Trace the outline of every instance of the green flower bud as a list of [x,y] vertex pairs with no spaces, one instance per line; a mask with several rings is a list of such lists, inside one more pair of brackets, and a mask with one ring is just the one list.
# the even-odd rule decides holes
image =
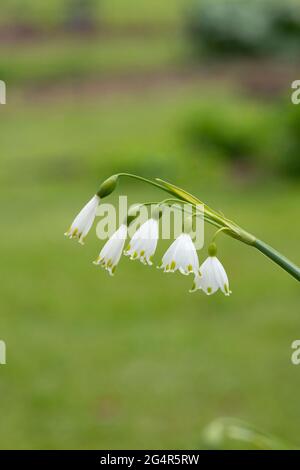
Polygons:
[[97,195],[101,198],[100,199],[104,198],[112,193],[115,189],[117,185],[118,179],[118,175],[113,175],[107,179],[102,183],[98,192],[97,191]]
[[216,256],[217,252],[217,247],[215,243],[211,243],[208,248],[208,250],[209,256],[213,257]]

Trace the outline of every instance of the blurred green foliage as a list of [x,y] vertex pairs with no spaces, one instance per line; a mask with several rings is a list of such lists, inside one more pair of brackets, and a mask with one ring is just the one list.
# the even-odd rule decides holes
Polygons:
[[258,159],[259,160],[264,152],[266,144],[266,133],[273,128],[272,106],[247,99],[237,95],[216,94],[203,101],[202,99],[198,110],[192,115],[188,116],[186,124],[184,128],[184,134],[191,145],[200,150],[217,152],[220,158],[231,161]]
[[295,105],[293,106],[289,105],[284,107],[280,115],[282,124],[281,128],[275,129],[274,135],[276,136],[274,140],[277,149],[278,159],[280,159],[282,171],[292,177],[296,178],[300,178],[300,105]]
[[300,106],[293,106],[289,101],[286,105],[282,99],[268,103],[235,95],[217,94],[207,100],[202,100],[196,111],[188,117],[186,123],[183,127],[183,136],[194,150],[200,152],[210,152],[220,159],[232,163],[246,163],[280,178],[285,176],[298,179],[300,175],[300,127]]
[[195,50],[217,55],[244,56],[278,55],[284,54],[285,58],[289,56],[297,57],[298,47],[300,36],[300,9],[298,0],[287,0],[283,2],[279,0],[196,0],[187,13],[187,29]]

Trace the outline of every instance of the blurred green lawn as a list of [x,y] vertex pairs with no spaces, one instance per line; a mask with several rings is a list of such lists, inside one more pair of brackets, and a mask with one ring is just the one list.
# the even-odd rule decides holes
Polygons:
[[[131,23],[153,24],[155,22],[166,24],[175,24],[179,22],[181,13],[186,4],[186,0],[153,0],[149,1],[145,0],[94,0],[94,5],[95,17],[98,22],[107,21],[111,24],[117,25]],[[8,22],[11,18],[25,21],[29,19],[31,23],[35,23],[40,27],[47,27],[60,24],[65,17],[66,13],[66,4],[60,0],[51,0],[51,2],[40,2],[36,0],[2,0],[2,13],[1,18],[3,23]],[[72,1],[70,0],[68,5],[72,5]],[[20,12],[22,12],[22,16],[20,19]]]
[[[24,85],[70,79],[77,80],[86,77],[109,76],[114,73],[139,72],[175,66],[182,62],[184,43],[182,35],[182,21],[181,14],[184,4],[182,0],[173,0],[162,2],[154,0],[150,2],[133,0],[120,1],[94,0],[94,18],[111,27],[128,26],[128,31],[118,35],[108,34],[99,27],[98,34],[90,36],[63,34],[63,27],[66,20],[66,5],[72,5],[72,1],[55,1],[44,3],[33,0],[19,1],[3,0],[0,24],[12,25],[27,22],[32,27],[44,28],[51,34],[53,28],[59,28],[49,41],[48,35],[26,40],[26,35],[17,42],[2,41],[0,45],[0,78],[12,84]],[[162,29],[158,36],[143,34],[143,26],[139,32],[132,29],[129,25],[144,25],[156,28],[162,21]],[[169,24],[173,29],[164,33],[163,28]]]
[[[233,294],[230,298],[187,293],[191,280],[179,275],[169,276],[124,258],[114,279],[91,264],[101,245],[92,232],[84,248],[63,238],[63,233],[74,215],[103,179],[111,172],[128,168],[173,178],[175,183],[184,184],[202,198],[297,261],[299,232],[298,209],[298,189],[279,182],[242,189],[201,155],[198,162],[184,158],[184,149],[176,139],[177,121],[188,112],[199,93],[193,89],[185,91],[156,92],[124,98],[114,96],[79,104],[69,103],[27,106],[27,101],[1,109],[1,119],[4,175],[1,186],[1,209],[3,224],[1,251],[1,336],[7,343],[8,365],[1,367],[1,448],[195,448],[202,446],[201,429],[213,418],[224,415],[239,417],[291,441],[296,441],[300,414],[295,394],[300,384],[298,369],[290,364],[291,342],[298,337],[299,289],[296,282],[253,250],[225,237],[220,238],[220,255],[229,273]],[[131,201],[152,200],[160,195],[136,186],[123,185],[119,191],[129,193]]]
[[[40,79],[55,79],[104,71],[148,70],[172,63],[176,47],[159,39],[139,43],[114,41],[104,44],[71,41],[1,47],[5,72],[14,85],[10,90],[7,105],[0,108],[1,165],[0,176],[0,203],[2,219],[0,303],[0,338],[7,343],[7,366],[0,366],[1,421],[0,448],[125,448],[200,448],[204,446],[201,435],[204,426],[216,417],[229,416],[243,419],[297,445],[300,416],[297,394],[300,384],[300,370],[290,363],[292,341],[299,338],[299,287],[295,281],[259,253],[225,236],[219,236],[219,254],[228,272],[233,293],[230,298],[188,293],[192,280],[180,275],[169,275],[123,258],[113,279],[92,264],[102,245],[92,230],[84,248],[63,238],[63,233],[76,213],[97,188],[100,182],[112,173],[127,170],[151,177],[160,176],[184,187],[299,263],[299,187],[287,181],[274,179],[269,175],[245,185],[233,176],[223,161],[188,147],[181,133],[183,123],[200,105],[208,105],[215,87],[175,85],[135,92],[71,94],[64,96],[30,95],[26,84],[36,85]],[[106,1],[105,8],[111,8],[110,21],[127,21],[134,17],[174,21],[179,10],[167,7],[177,2],[145,2],[143,13],[128,2]],[[165,197],[153,189],[123,182],[118,192],[129,194],[131,203]],[[36,17],[43,23],[56,16],[39,12]],[[156,258],[158,263],[168,242],[161,242]],[[55,11],[57,1],[44,6]],[[205,238],[209,241],[213,231],[208,227]],[[207,256],[204,248],[199,254],[201,261]]]
[[91,39],[69,38],[58,38],[52,41],[42,40],[29,45],[25,44],[16,48],[14,44],[10,45],[0,45],[0,77],[11,84],[26,85],[44,83],[48,84],[55,80],[80,79],[87,77],[109,76],[116,73],[125,73],[131,71],[137,73],[180,65],[182,61],[181,52],[183,48],[180,36],[176,35],[171,35],[166,37],[148,38],[111,38],[105,39],[95,37],[91,42]]

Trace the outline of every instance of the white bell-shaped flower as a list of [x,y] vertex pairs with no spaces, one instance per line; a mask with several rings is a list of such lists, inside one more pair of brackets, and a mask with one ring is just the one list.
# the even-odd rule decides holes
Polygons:
[[94,195],[90,201],[86,204],[76,217],[72,223],[65,235],[70,238],[76,238],[82,244],[84,244],[84,240],[92,226],[95,218],[97,209],[100,201],[100,197],[98,195]]
[[167,250],[162,259],[162,262],[159,268],[164,269],[164,272],[174,272],[178,269],[182,274],[187,275],[193,272],[196,276],[199,271],[199,262],[197,252],[194,244],[191,237],[189,233],[181,233],[176,239]]
[[103,247],[97,259],[94,263],[95,265],[99,265],[104,268],[108,271],[110,275],[114,274],[117,264],[118,264],[122,254],[127,236],[127,224],[122,224],[118,229],[109,239]]
[[195,276],[194,283],[193,287],[191,291],[192,292],[198,289],[202,290],[208,295],[215,293],[219,289],[228,297],[231,293],[229,287],[229,283],[227,275],[225,270],[223,266],[216,256],[216,246],[213,242],[209,248],[209,256],[203,263],[200,267],[200,274]]
[[132,260],[138,259],[145,264],[152,265],[152,258],[156,250],[159,234],[159,228],[158,217],[152,217],[139,227],[132,237],[129,244],[124,253],[126,256],[130,256]]

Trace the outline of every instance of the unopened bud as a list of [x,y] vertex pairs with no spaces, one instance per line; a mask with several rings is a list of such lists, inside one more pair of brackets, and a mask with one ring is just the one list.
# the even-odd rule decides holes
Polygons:
[[118,175],[113,175],[107,179],[102,183],[98,192],[97,193],[97,194],[101,199],[106,197],[112,193],[115,189],[117,185],[118,179]]
[[215,243],[214,242],[209,245],[208,250],[209,256],[213,257],[216,256],[217,252],[217,247]]

